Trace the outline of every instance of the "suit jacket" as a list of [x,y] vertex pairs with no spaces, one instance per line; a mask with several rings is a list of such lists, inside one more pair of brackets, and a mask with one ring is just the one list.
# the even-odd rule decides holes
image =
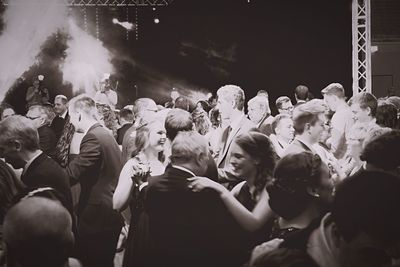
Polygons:
[[56,137],[51,127],[47,125],[43,125],[37,129],[39,136],[39,146],[42,151],[47,155],[52,158],[55,158],[56,144],[57,142]]
[[77,214],[78,216],[78,229],[80,233],[100,233],[104,231],[112,231],[122,226],[123,222],[122,216],[117,212],[113,210],[112,201],[113,194],[117,184],[122,165],[121,153],[117,143],[109,131],[105,129],[97,122],[88,131],[83,138],[81,142],[79,155],[69,162],[66,170],[70,178],[79,182],[81,186],[81,192],[78,204]]
[[[232,189],[236,184],[243,180],[239,178],[231,175],[227,172],[230,161],[231,152],[232,144],[235,138],[239,135],[247,132],[251,129],[257,126],[245,117],[244,116],[236,129],[232,129],[229,135],[225,145],[221,139],[221,146],[219,155],[217,161],[218,173],[219,181],[222,183],[229,183],[224,185],[229,189]],[[223,131],[222,136],[224,136],[229,127]]]
[[53,120],[51,124],[51,127],[56,137],[57,142],[58,141],[62,135],[65,124],[69,117],[68,112],[67,113],[65,117],[66,118],[59,117],[61,116],[56,116]]
[[72,198],[69,181],[68,177],[64,169],[55,161],[49,157],[45,153],[41,153],[29,166],[25,172],[21,175],[21,180],[27,187],[31,189],[35,189],[39,187],[51,187],[55,189],[62,197],[61,201],[68,210],[72,213],[73,209],[72,202]]
[[134,124],[132,123],[129,123],[125,124],[120,128],[117,131],[117,142],[119,145],[123,145],[122,144],[125,134],[129,128]]
[[269,136],[273,133],[271,124],[274,120],[274,117],[271,115],[269,115],[265,117],[264,118],[259,125],[258,128],[260,131],[262,133],[268,136]]
[[308,147],[307,145],[295,138],[292,142],[285,150],[283,153],[282,157],[283,157],[289,154],[296,154],[301,153],[307,151],[316,154],[316,153],[313,148]]
[[[232,129],[226,142],[226,145],[222,143],[221,144],[221,148],[217,163],[218,168],[224,168],[230,163],[231,146],[235,138],[239,135],[247,132],[251,129],[257,127],[250,120],[245,117],[243,117],[238,126],[236,129]],[[224,131],[224,132],[227,131],[227,127]]]
[[168,166],[164,175],[152,177],[149,181],[145,206],[149,219],[150,254],[148,258],[151,266],[236,266],[240,264],[235,256],[241,254],[236,250],[238,243],[235,239],[236,234],[240,231],[238,226],[225,207],[216,191],[207,189],[200,192],[192,192],[188,187],[187,178],[192,177],[190,173]]

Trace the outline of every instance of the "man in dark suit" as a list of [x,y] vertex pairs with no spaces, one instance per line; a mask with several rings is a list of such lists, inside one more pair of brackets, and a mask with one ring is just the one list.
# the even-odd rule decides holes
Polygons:
[[122,145],[123,139],[127,131],[133,124],[134,119],[134,115],[132,111],[128,109],[124,108],[125,109],[121,109],[119,115],[119,121],[121,126],[117,131],[117,143],[120,145]]
[[16,169],[23,168],[21,180],[28,189],[35,189],[41,187],[53,187],[60,195],[61,201],[68,210],[73,214],[71,192],[68,178],[65,172],[54,160],[50,158],[39,149],[39,139],[37,131],[30,120],[22,116],[16,115],[3,120],[0,124],[0,132],[2,133],[0,139],[0,144],[6,161]]
[[198,192],[193,192],[189,187],[188,178],[198,175],[202,176],[207,171],[208,149],[206,140],[196,132],[179,132],[172,144],[171,164],[167,168],[164,175],[152,177],[149,181],[145,203],[145,207],[149,217],[149,226],[150,250],[147,258],[149,266],[234,266],[239,264],[235,257],[239,254],[234,250],[238,242],[234,242],[234,237],[237,231],[235,222],[223,204],[217,192],[212,190],[205,190]]
[[[178,133],[182,131],[194,131],[194,123],[192,117],[190,113],[182,109],[174,108],[168,112],[167,116],[165,120],[165,124],[166,134],[169,141],[172,142],[175,138]],[[218,176],[217,167],[215,162],[211,154],[209,152],[209,158],[207,161],[207,170],[204,176],[218,182]]]
[[51,124],[52,129],[55,134],[57,142],[59,140],[63,132],[64,126],[69,117],[68,112],[68,105],[67,107],[68,100],[66,96],[62,95],[57,95],[54,100],[54,111],[56,115]]
[[78,258],[81,260],[84,266],[94,267],[103,266],[112,266],[118,239],[123,223],[122,217],[118,212],[113,210],[112,203],[113,192],[114,192],[122,166],[121,152],[116,141],[110,132],[101,126],[96,119],[97,115],[97,111],[94,100],[88,96],[84,95],[80,95],[70,100],[69,111],[70,120],[76,129],[85,133],[80,145],[80,152],[77,157],[70,161],[66,169],[68,174],[71,179],[80,183],[81,187],[81,192],[77,210],[79,235],[77,241]]
[[34,105],[29,108],[26,117],[32,120],[33,124],[37,130],[39,135],[39,146],[42,151],[47,155],[55,159],[55,150],[57,141],[54,133],[50,126],[51,120],[50,107],[41,105]]
[[244,91],[239,87],[235,85],[225,85],[217,91],[218,100],[217,105],[223,120],[227,120],[229,124],[222,133],[221,144],[217,161],[218,173],[220,182],[227,183],[228,188],[231,188],[241,181],[238,177],[230,176],[230,169],[231,145],[236,136],[249,131],[251,129],[257,126],[245,117],[244,110],[244,106],[245,98]]
[[325,114],[326,108],[321,100],[315,99],[307,102],[303,104],[298,106],[293,112],[293,126],[295,130],[295,137],[291,144],[283,152],[282,157],[283,157],[289,154],[295,154],[307,151],[311,152],[315,154],[316,152],[313,147],[319,140],[321,134],[324,130],[326,126],[327,127],[325,123],[326,119]]

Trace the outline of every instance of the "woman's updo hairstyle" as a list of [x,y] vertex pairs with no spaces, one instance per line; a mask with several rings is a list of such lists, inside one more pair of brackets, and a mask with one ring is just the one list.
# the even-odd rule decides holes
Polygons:
[[260,162],[257,166],[257,174],[255,182],[256,190],[257,192],[261,192],[265,187],[269,179],[271,179],[276,162],[277,156],[273,146],[269,138],[265,135],[261,133],[253,131],[249,131],[240,135],[236,138],[234,142],[243,150],[251,156],[254,160],[258,160]]
[[308,202],[312,197],[307,190],[308,187],[318,187],[320,183],[321,167],[322,162],[319,156],[308,152],[303,152],[298,154],[290,154],[284,157],[278,162],[274,172],[274,178],[271,183],[267,185],[267,191],[269,195],[269,204],[272,210],[281,217],[287,220],[293,219],[301,213],[306,207]]

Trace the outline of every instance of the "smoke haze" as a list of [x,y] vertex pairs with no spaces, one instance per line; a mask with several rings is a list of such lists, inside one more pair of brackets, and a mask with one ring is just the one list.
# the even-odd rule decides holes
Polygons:
[[0,57],[1,61],[0,68],[0,100],[3,100],[5,94],[15,81],[18,78],[33,65],[35,64],[37,55],[41,52],[41,47],[47,39],[66,23],[67,19],[67,9],[62,0],[13,0],[7,7],[3,17],[4,23],[4,29],[0,39]]
[[89,95],[93,96],[98,87],[98,84],[104,73],[113,73],[113,67],[111,63],[111,53],[103,46],[102,42],[89,35],[77,26],[74,20],[70,19],[68,25],[68,33],[70,37],[67,42],[66,58],[64,62],[61,66],[61,70],[63,74],[63,81],[72,84],[74,92],[83,91]]

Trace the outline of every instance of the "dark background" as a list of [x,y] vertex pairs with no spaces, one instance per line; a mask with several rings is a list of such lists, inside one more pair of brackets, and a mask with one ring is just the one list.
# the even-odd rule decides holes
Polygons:
[[[351,96],[352,70],[351,1],[347,0],[273,0],[201,0],[175,0],[167,7],[144,7],[98,7],[99,17],[100,39],[115,56],[113,61],[116,71],[112,78],[114,82],[118,81],[119,107],[130,104],[138,97],[153,97],[159,104],[168,101],[170,89],[175,86],[184,94],[194,91],[209,92],[215,93],[218,88],[226,84],[237,84],[245,90],[247,100],[254,96],[258,90],[263,89],[269,91],[271,107],[278,96],[287,95],[293,98],[293,89],[299,84],[306,84],[316,97],[320,97],[320,90],[331,82],[340,82],[345,86],[347,96]],[[46,85],[51,91],[52,98],[59,93],[72,97],[71,87],[62,84],[62,75],[57,67],[64,54],[66,36],[59,35],[49,40],[40,56],[42,64],[33,67],[24,75],[25,81],[10,90],[4,101],[22,107],[21,99],[31,83],[33,77],[40,73],[46,75]],[[115,17],[122,21],[137,22],[138,41],[135,30],[127,34],[125,29],[110,22]],[[95,7],[87,7],[90,34],[95,35]],[[82,26],[82,7],[73,7],[72,10]],[[154,24],[154,18],[159,18],[160,24]]]

